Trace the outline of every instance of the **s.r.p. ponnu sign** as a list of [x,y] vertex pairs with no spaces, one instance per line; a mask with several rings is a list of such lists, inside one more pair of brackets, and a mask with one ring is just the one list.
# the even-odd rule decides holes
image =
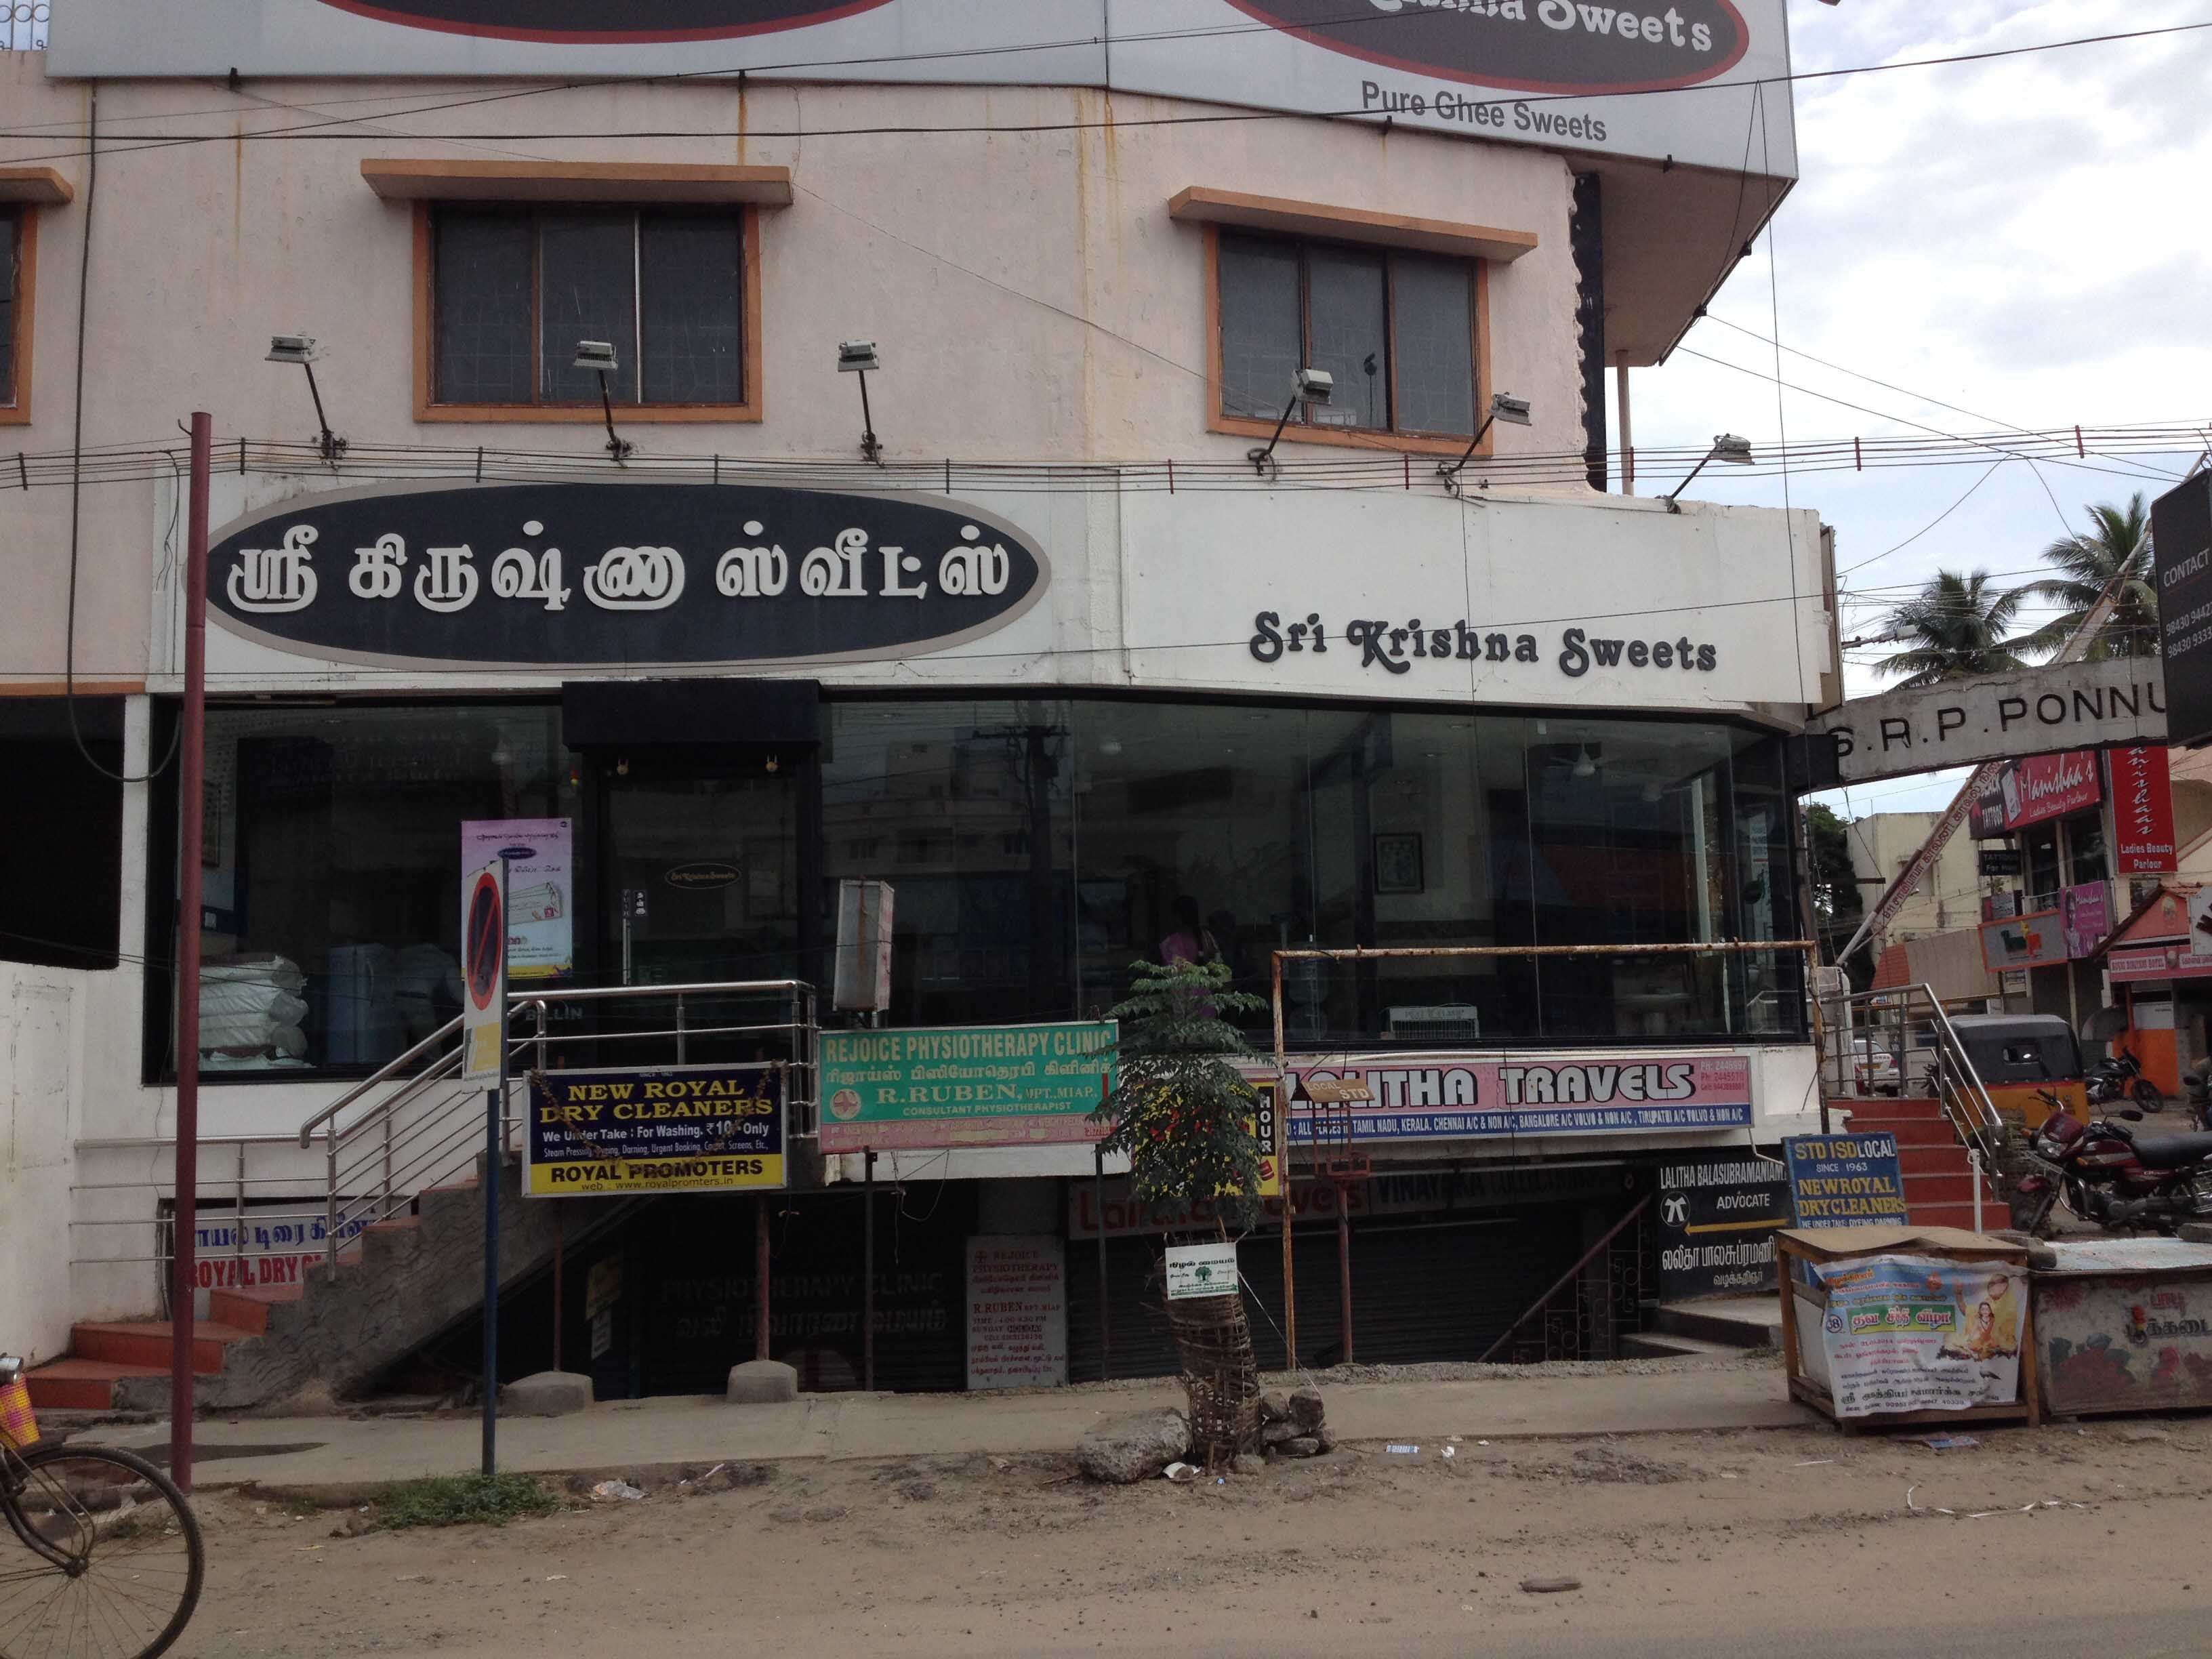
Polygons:
[[1321,46],[1402,71],[1482,86],[1561,94],[1622,93],[1692,86],[1715,79],[1741,62],[1750,45],[1747,21],[1730,0],[1677,0],[1651,7],[1587,3],[1585,0],[1231,0],[1245,13]]
[[622,0],[610,5],[607,0],[324,0],[324,3],[390,23],[497,38],[568,43],[610,43],[723,39],[805,27],[877,9],[891,0],[845,0],[844,3],[823,3],[822,0]]

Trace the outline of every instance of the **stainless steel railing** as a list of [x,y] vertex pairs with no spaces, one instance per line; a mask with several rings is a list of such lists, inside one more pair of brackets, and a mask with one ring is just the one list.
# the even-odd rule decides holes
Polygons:
[[1978,1230],[1985,1191],[2001,1200],[1992,1173],[2007,1126],[1945,1010],[1929,986],[1921,983],[1832,999],[1825,1007],[1822,1090],[1830,1101],[1871,1101],[1881,1078],[1862,1076],[1861,1068],[1895,1066],[1894,1086],[1900,1096],[1923,1089],[1936,1100],[1968,1154],[1974,1173],[1975,1224]]

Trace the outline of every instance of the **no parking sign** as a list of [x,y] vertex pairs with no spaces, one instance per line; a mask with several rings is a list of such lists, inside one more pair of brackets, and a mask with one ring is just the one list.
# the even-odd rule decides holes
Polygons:
[[464,1078],[471,1079],[500,1078],[502,1073],[502,1022],[507,991],[507,915],[504,859],[465,876],[462,890],[462,957],[464,974]]

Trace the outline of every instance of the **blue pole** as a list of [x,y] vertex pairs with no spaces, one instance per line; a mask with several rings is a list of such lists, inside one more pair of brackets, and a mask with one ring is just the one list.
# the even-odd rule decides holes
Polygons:
[[483,1176],[484,1233],[483,1345],[482,1367],[482,1474],[488,1479],[495,1474],[498,1382],[497,1376],[500,1193],[503,1166],[502,1118],[507,1058],[506,965],[504,957],[508,933],[506,896],[509,861],[501,854],[499,996],[499,1073],[486,1100],[486,1156]]

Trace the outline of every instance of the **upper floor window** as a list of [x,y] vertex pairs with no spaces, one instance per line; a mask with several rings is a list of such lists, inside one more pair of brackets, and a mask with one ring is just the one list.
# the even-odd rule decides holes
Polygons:
[[650,418],[757,419],[757,252],[750,208],[695,210],[442,205],[429,210],[426,238],[429,266],[427,416],[555,419],[592,417],[601,398],[598,374],[573,366],[580,340],[613,343],[620,368],[610,384],[614,401]]
[[24,367],[27,356],[31,272],[30,252],[34,216],[28,208],[0,204],[0,422],[27,418],[28,400]]
[[1220,234],[1217,251],[1220,416],[1225,421],[1278,421],[1299,368],[1310,365],[1333,375],[1336,392],[1330,405],[1300,404],[1291,416],[1292,428],[1462,440],[1474,434],[1478,403],[1480,276],[1479,261],[1319,241]]

